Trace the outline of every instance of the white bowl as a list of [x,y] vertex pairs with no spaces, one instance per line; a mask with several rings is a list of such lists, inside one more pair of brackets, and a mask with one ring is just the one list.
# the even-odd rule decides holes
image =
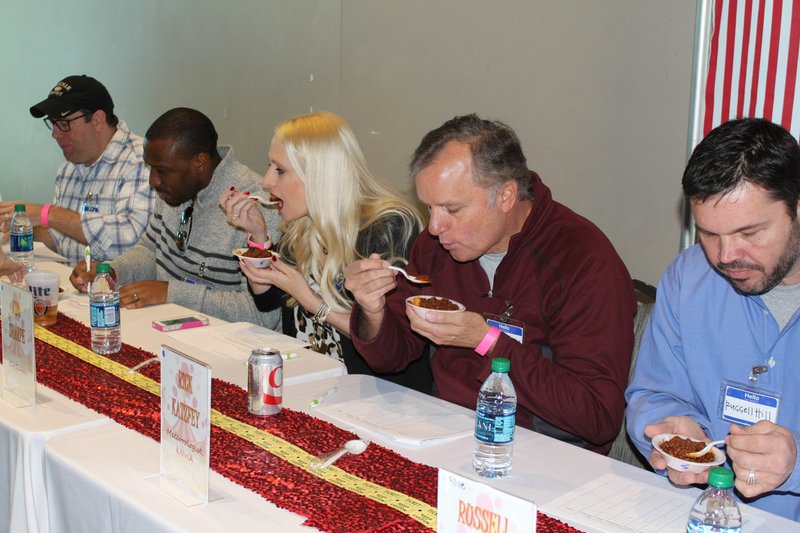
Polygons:
[[419,306],[414,303],[418,299],[434,298],[446,299],[444,297],[425,295],[419,295],[417,296],[411,296],[406,299],[406,301],[420,317],[425,318],[426,313],[430,311],[441,313],[459,313],[465,311],[465,306],[457,301],[447,298],[450,302],[458,306],[458,310],[440,310]]
[[726,459],[725,453],[717,447],[712,447],[711,451],[713,451],[715,458],[712,462],[704,463],[699,463],[688,460],[675,457],[662,450],[660,446],[663,442],[667,441],[676,436],[696,442],[704,442],[684,435],[668,434],[659,434],[652,438],[652,443],[665,459],[668,467],[681,472],[685,472],[700,473],[713,467],[724,463]]
[[[272,257],[258,258],[248,257],[243,254],[247,252],[248,248],[240,248],[233,250],[233,254],[237,256],[240,260],[244,261],[251,265],[257,268],[266,268],[270,266],[273,261]],[[271,250],[270,251],[271,255],[280,258],[279,254]]]

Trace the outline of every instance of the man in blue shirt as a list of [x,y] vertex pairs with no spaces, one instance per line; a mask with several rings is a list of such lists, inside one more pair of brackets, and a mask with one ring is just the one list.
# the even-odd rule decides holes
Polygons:
[[[694,214],[700,242],[677,257],[661,279],[653,312],[641,345],[635,375],[626,393],[628,430],[636,445],[657,471],[666,469],[665,459],[652,447],[650,438],[663,433],[681,434],[704,441],[725,439],[739,497],[752,505],[797,521],[800,517],[800,469],[797,462],[800,429],[800,317],[800,223],[800,146],[786,130],[765,120],[745,119],[725,123],[711,132],[696,148],[683,175],[683,188]],[[707,482],[707,472],[695,474],[667,469],[670,480],[681,485]]]

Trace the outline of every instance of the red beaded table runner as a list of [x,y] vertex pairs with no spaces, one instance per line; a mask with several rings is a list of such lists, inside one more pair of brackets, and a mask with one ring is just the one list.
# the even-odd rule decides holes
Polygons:
[[[416,463],[382,446],[372,444],[360,455],[343,458],[321,475],[302,468],[308,461],[297,456],[310,457],[330,450],[357,436],[325,421],[285,408],[276,416],[262,418],[247,413],[247,391],[221,380],[212,379],[211,468],[234,482],[251,490],[278,506],[306,517],[305,525],[328,531],[435,531],[435,513],[437,492],[437,469]],[[161,375],[157,364],[143,368],[137,381],[100,367],[129,368],[150,358],[152,354],[125,344],[119,353],[107,358],[81,348],[90,345],[90,330],[80,323],[59,313],[58,324],[45,329],[36,327],[37,378],[38,382],[156,441],[160,439],[160,399],[157,385]],[[541,532],[573,532],[577,530],[539,512],[536,529]],[[102,361],[99,365],[87,361]]]

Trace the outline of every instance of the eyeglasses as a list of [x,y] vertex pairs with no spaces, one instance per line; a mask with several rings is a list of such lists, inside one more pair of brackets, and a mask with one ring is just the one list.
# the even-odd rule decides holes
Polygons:
[[69,119],[59,119],[53,120],[49,117],[44,118],[43,120],[48,129],[52,130],[54,126],[61,132],[69,132],[71,129],[71,122],[92,115],[92,113],[88,112],[73,118]]
[[[191,220],[192,222],[193,207],[194,201],[181,213],[179,220],[179,228],[175,233],[174,238],[178,249],[181,253],[185,252],[189,236],[191,232],[192,225]],[[188,231],[183,229],[188,223]]]

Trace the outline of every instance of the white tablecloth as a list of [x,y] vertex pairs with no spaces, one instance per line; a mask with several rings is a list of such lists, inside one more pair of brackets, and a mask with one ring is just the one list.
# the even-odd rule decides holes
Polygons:
[[[25,532],[65,531],[57,527],[49,528],[47,512],[48,507],[42,465],[44,442],[53,437],[103,424],[119,428],[113,421],[44,387],[38,385],[37,406],[18,409],[0,400],[0,531]],[[121,309],[122,338],[123,342],[157,354],[162,343],[189,354],[209,364],[213,375],[246,389],[246,366],[239,360],[197,349],[152,328],[153,320],[192,314],[191,310],[171,303],[134,310]],[[345,374],[346,370],[343,364],[329,357],[306,350],[299,350],[300,357],[284,362],[285,383],[298,383],[321,378]],[[54,262],[36,261],[36,269],[57,272],[61,277],[61,287],[65,289],[59,301],[59,311],[87,325],[89,319],[88,296],[78,294],[68,281],[71,267]],[[226,324],[222,320],[210,318],[210,325]],[[131,438],[140,437],[131,433]]]
[[0,482],[0,531],[12,532],[35,531],[46,531],[48,519],[42,468],[42,456],[45,442],[52,437],[104,424],[111,425],[110,419],[78,404],[54,391],[38,385],[36,406],[18,408],[0,400]]
[[[46,445],[44,457],[50,519],[53,531],[83,531],[93,524],[97,530],[132,531],[241,531],[268,529],[272,531],[306,531],[299,516],[281,509],[212,473],[211,488],[225,493],[225,499],[189,509],[154,487],[151,480],[159,470],[159,444],[115,424],[51,439]],[[535,502],[544,513],[552,514],[547,505],[560,496],[606,474],[613,474],[657,488],[688,495],[686,514],[698,490],[671,487],[665,478],[517,427],[512,477],[486,482],[507,492]],[[339,390],[322,405],[361,399],[365,401],[377,395],[395,393],[406,395],[403,401],[411,401],[421,393],[369,376],[349,375],[289,386],[284,388],[284,405],[335,422],[318,410],[309,411],[308,402],[334,386]],[[425,447],[412,447],[400,444],[383,435],[347,428],[418,462],[447,469],[465,477],[478,479],[471,471],[472,437],[465,437]],[[761,517],[763,523],[759,530],[774,532],[796,530],[797,524],[747,506],[747,512]],[[455,413],[473,413],[464,408],[439,400],[434,400]],[[611,529],[593,529],[580,526],[586,531],[603,531]]]

